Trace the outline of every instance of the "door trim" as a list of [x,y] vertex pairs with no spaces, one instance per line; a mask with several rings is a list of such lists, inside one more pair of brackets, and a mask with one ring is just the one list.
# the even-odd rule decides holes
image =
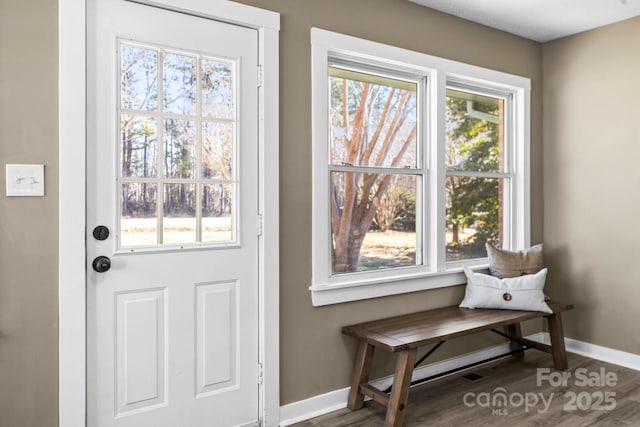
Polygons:
[[[58,33],[59,47],[58,62],[59,214],[58,280],[59,286],[59,426],[64,427],[86,427],[86,245],[85,241],[86,133],[86,0],[58,0]],[[253,28],[259,32],[259,63],[262,67],[262,85],[259,89],[259,210],[262,217],[262,236],[259,241],[259,300],[260,308],[259,345],[260,361],[263,367],[263,381],[260,396],[259,408],[263,426],[279,426],[279,209],[278,183],[279,95],[279,14],[226,0],[127,0]]]

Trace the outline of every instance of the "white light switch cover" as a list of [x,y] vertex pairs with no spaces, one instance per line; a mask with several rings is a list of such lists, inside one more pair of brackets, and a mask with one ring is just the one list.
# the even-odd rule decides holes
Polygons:
[[6,196],[44,196],[44,165],[40,164],[6,164]]

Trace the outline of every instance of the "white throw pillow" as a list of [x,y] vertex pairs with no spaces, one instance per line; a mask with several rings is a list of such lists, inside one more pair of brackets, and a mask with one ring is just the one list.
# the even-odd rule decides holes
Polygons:
[[547,271],[546,267],[535,274],[501,279],[497,277],[484,274],[475,273],[465,266],[464,270],[467,279],[466,294],[459,307],[474,309],[479,308],[504,309],[513,310],[538,311],[548,313],[553,312],[545,302],[543,292]]

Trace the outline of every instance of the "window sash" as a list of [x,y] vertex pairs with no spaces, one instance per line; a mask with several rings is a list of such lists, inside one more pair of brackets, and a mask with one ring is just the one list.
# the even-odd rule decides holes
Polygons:
[[356,60],[342,60],[328,56],[327,61],[326,75],[327,87],[327,102],[325,112],[327,128],[331,126],[329,119],[329,115],[331,91],[330,78],[334,77],[394,87],[405,90],[416,90],[416,161],[415,166],[409,167],[377,166],[342,164],[333,163],[331,158],[329,132],[325,141],[327,157],[327,171],[326,204],[331,207],[331,174],[335,172],[403,176],[416,176],[416,219],[416,244],[415,265],[409,266],[393,267],[362,272],[334,272],[331,260],[333,233],[331,223],[331,208],[325,221],[328,225],[328,279],[343,282],[353,279],[360,282],[359,277],[393,277],[395,271],[405,272],[426,269],[429,261],[425,255],[427,251],[427,235],[425,201],[429,200],[427,180],[428,171],[425,156],[428,151],[427,142],[424,136],[424,112],[428,109],[425,103],[427,81],[425,76],[419,76],[402,72],[391,71],[387,68],[376,66],[370,63],[361,63]]
[[[479,172],[477,173],[498,174],[502,173],[513,177],[516,163],[516,152],[515,147],[518,137],[514,123],[516,122],[514,97],[517,95],[513,90],[506,91],[502,88],[498,89],[490,82],[484,82],[480,84],[472,82],[467,78],[462,77],[450,78],[446,79],[446,89],[479,97],[480,99],[484,97],[502,99],[504,103],[504,121],[503,125],[504,129],[504,170],[497,172]],[[463,171],[450,168],[445,164],[447,174],[460,174],[462,177],[464,173],[473,171]],[[446,103],[446,92],[443,99]]]
[[[514,233],[512,227],[514,221],[512,216],[513,184],[513,179],[506,174],[500,174],[506,176],[485,176],[469,174],[459,175],[451,174],[446,177],[454,177],[458,176],[462,177],[495,179],[496,180],[502,181],[503,190],[502,197],[502,223],[497,225],[502,228],[502,246],[511,247],[512,241],[512,237]],[[473,265],[487,262],[487,257],[468,258],[459,260],[446,260],[447,254],[446,235],[445,238],[445,245],[443,249],[446,268],[451,269],[460,268],[471,263]],[[442,232],[447,233],[446,224]],[[446,193],[445,195],[445,210],[446,208]]]
[[[504,104],[503,122],[499,125],[503,126],[503,166],[502,171],[485,171],[461,170],[452,168],[444,162],[445,172],[445,180],[450,177],[461,177],[498,179],[503,180],[502,208],[502,223],[497,225],[502,228],[502,245],[510,250],[516,246],[513,227],[516,222],[512,205],[515,199],[514,194],[516,189],[513,183],[517,178],[515,171],[515,161],[517,137],[514,126],[515,116],[514,91],[496,87],[490,82],[477,83],[466,77],[457,76],[447,78],[445,91],[442,102],[442,109],[446,108],[445,104],[448,97],[448,92],[452,92],[459,98],[467,97],[472,101],[486,102],[493,100],[502,100]],[[442,258],[446,269],[453,269],[462,267],[469,264],[487,263],[486,257],[457,260],[447,260],[447,251],[446,238],[447,226],[445,225],[442,230],[445,245],[441,249],[443,253]],[[443,189],[444,197],[443,203],[446,211],[446,190]],[[444,143],[443,153],[446,152],[446,138]],[[446,212],[442,214],[446,217]]]
[[[326,80],[334,77],[394,87],[403,90],[412,90],[415,85],[416,97],[416,165],[412,167],[399,166],[395,167],[391,166],[386,167],[365,165],[337,164],[332,162],[329,137],[326,141],[327,147],[327,164],[331,167],[344,166],[396,170],[425,170],[427,163],[425,153],[429,152],[422,142],[424,139],[425,117],[428,83],[426,75],[421,75],[399,70],[389,70],[388,65],[386,68],[368,61],[360,61],[356,58],[346,59],[338,55],[327,57]],[[326,92],[327,100],[326,112],[328,113],[331,104],[329,100],[331,96],[330,92],[331,86],[327,81],[328,88]],[[327,128],[331,127],[330,118],[326,116]],[[362,78],[362,74],[367,75]]]
[[[345,276],[353,275],[360,276],[382,274],[382,272],[399,270],[403,271],[417,268],[422,269],[427,266],[428,258],[425,256],[427,252],[425,235],[428,231],[424,226],[425,210],[425,198],[424,194],[426,186],[424,185],[425,179],[424,174],[418,173],[386,172],[379,174],[370,171],[352,170],[356,168],[340,168],[341,170],[331,170],[329,174],[330,181],[334,172],[343,173],[382,175],[415,177],[415,234],[416,238],[415,257],[415,261],[413,265],[409,265],[384,268],[377,270],[335,272],[333,266],[330,262],[329,269],[329,277],[343,282]],[[330,234],[329,245],[329,256],[331,260],[333,232],[331,221],[331,209],[328,220],[329,224],[328,229]],[[327,194],[327,205],[332,206],[330,190]],[[331,182],[328,187],[332,188]]]

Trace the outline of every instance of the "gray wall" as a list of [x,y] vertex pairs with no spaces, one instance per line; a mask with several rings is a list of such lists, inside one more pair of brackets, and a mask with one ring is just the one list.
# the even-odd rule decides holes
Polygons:
[[[57,4],[57,0],[0,0],[0,177],[0,332],[0,427],[47,426],[56,425],[58,407],[57,394],[58,380],[57,279],[58,199],[57,182]],[[45,163],[46,196],[42,198],[4,198],[4,163]]]
[[638,125],[640,118],[640,18],[636,18],[547,44],[543,46],[544,106],[544,235],[546,258],[550,271],[547,289],[551,296],[576,303],[576,310],[565,315],[565,334],[575,339],[640,354],[640,313],[637,302],[640,298],[640,271],[634,270],[640,257],[640,246],[637,211],[640,207],[640,133]]

